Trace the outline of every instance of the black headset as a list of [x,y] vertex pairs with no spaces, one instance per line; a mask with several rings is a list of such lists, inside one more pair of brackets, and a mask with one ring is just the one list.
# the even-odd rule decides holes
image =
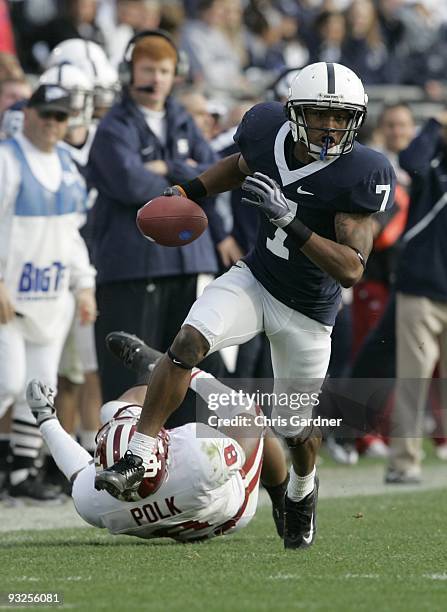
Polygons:
[[129,41],[125,50],[123,59],[118,68],[119,76],[121,83],[123,87],[130,86],[133,80],[133,66],[132,57],[136,44],[142,39],[148,37],[159,37],[163,38],[171,45],[175,52],[176,56],[175,74],[180,75],[184,74],[184,59],[183,54],[180,53],[173,39],[166,31],[159,29],[154,29],[152,30],[146,30],[136,33]]

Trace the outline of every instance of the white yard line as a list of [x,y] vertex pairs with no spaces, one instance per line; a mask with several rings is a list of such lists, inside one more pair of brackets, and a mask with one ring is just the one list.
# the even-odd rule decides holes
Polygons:
[[[419,485],[385,485],[383,481],[384,473],[384,465],[378,465],[359,467],[340,466],[332,467],[323,467],[319,470],[320,480],[320,488],[319,495],[322,499],[395,493],[421,491],[447,487],[447,465],[433,465],[425,466],[423,472],[423,482]],[[88,526],[77,514],[71,501],[67,499],[65,503],[56,505],[42,504],[26,505],[21,502],[17,505],[11,506],[5,501],[0,502],[0,532],[7,532],[20,531],[29,529],[34,530],[81,527]],[[265,491],[261,491],[259,506],[269,505],[268,497]]]

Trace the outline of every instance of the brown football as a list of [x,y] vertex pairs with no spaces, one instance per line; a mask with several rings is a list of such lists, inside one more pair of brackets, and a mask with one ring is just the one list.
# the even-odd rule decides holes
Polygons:
[[201,235],[208,226],[208,219],[202,208],[194,202],[186,198],[178,196],[159,196],[150,201],[138,210],[136,222],[139,229],[144,236],[160,245],[167,246],[181,246],[191,243]]

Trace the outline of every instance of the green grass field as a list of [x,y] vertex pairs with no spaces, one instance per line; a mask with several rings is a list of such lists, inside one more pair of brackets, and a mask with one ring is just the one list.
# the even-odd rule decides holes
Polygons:
[[268,508],[262,508],[248,528],[234,535],[199,544],[181,545],[166,540],[144,541],[123,536],[115,537],[91,528],[11,532],[1,534],[1,592],[61,592],[64,598],[64,608],[86,610],[195,610],[239,612],[256,610],[359,611],[447,611],[447,490],[427,491],[321,500],[319,507],[319,535],[314,547],[306,551],[284,551],[280,540],[276,537]]

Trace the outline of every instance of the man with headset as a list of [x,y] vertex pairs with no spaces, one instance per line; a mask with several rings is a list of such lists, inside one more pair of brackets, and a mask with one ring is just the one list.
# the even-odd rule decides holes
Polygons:
[[[105,401],[118,395],[134,383],[131,372],[123,371],[103,349],[105,336],[114,329],[123,329],[137,335],[159,350],[166,350],[196,297],[202,274],[214,274],[217,268],[213,242],[209,230],[188,247],[167,248],[145,240],[136,228],[135,221],[137,210],[150,199],[157,196],[174,183],[192,179],[215,161],[215,155],[197,128],[193,119],[170,94],[175,81],[179,57],[175,45],[168,35],[159,29],[138,33],[129,43],[120,70],[123,88],[123,98],[115,104],[99,125],[91,150],[87,172],[89,181],[99,192],[90,223],[92,254],[98,273],[97,300],[100,314],[96,328],[96,340],[100,375]],[[205,201],[214,240],[218,243],[227,238],[225,233]],[[214,374],[223,373],[209,365]]]

